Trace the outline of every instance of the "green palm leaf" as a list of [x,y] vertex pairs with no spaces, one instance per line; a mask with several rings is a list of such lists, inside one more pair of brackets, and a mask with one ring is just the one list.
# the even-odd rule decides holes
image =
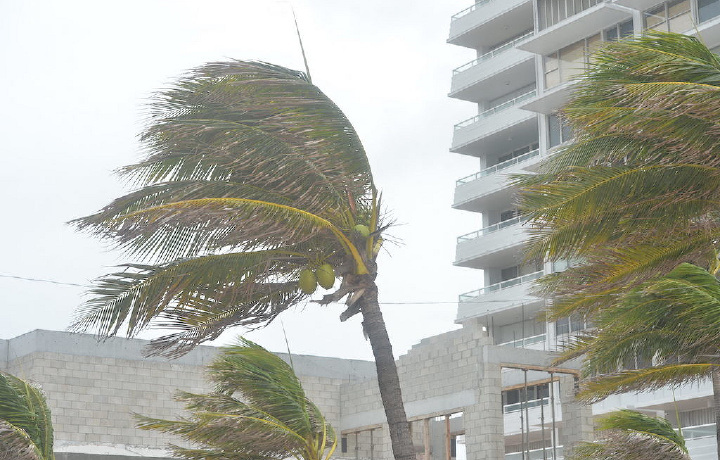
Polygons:
[[53,432],[50,411],[44,396],[39,389],[20,379],[8,374],[0,373],[0,455],[7,453],[9,459],[13,458],[13,452],[21,458],[25,455],[27,459],[38,458],[45,460],[53,460]]
[[176,399],[184,403],[191,416],[177,421],[163,420],[138,416],[140,428],[175,434],[203,447],[192,449],[170,446],[177,457],[189,459],[219,458],[231,460],[260,459],[282,459],[291,456],[308,460],[326,459],[331,456],[337,442],[333,431],[317,408],[306,396],[299,381],[290,366],[278,357],[252,342],[241,339],[237,345],[225,348],[209,367],[209,377],[217,386],[216,392],[208,394],[177,393]]

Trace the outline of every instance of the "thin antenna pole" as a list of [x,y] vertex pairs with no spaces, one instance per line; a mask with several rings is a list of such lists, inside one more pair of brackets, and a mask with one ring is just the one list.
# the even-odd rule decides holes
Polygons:
[[301,36],[297,19],[294,8],[291,3],[290,5],[293,15],[295,25],[301,51],[308,79],[308,80],[312,85],[312,80],[307,60],[306,55]]
[[280,322],[282,327],[284,338],[286,345],[288,356],[290,362],[290,366],[293,370],[294,372],[294,365],[292,359],[292,355],[290,349],[289,343],[284,325],[284,323],[281,319]]

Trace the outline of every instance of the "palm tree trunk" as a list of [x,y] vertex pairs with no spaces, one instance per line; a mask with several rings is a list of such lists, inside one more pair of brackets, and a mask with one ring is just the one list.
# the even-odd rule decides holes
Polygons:
[[[717,366],[713,366],[711,372],[712,383],[713,391],[713,396],[715,417],[716,425],[716,441],[718,452],[720,452],[720,370]],[[678,419],[678,425],[680,422]]]
[[375,358],[379,389],[389,427],[393,453],[395,460],[415,460],[415,454],[408,422],[403,403],[398,373],[391,345],[378,300],[378,291],[375,282],[370,282],[361,300],[364,330],[368,337]]

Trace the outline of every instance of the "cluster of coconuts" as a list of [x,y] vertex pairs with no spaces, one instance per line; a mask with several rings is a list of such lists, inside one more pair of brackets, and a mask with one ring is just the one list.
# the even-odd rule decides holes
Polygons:
[[323,289],[328,289],[332,288],[335,282],[335,273],[333,267],[327,263],[323,263],[313,271],[311,268],[305,268],[300,271],[299,282],[299,286],[302,292],[306,294],[311,294],[315,292],[319,284]]

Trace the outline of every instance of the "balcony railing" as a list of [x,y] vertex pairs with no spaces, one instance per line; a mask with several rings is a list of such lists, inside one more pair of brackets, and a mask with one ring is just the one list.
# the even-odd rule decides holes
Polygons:
[[507,280],[476,290],[459,295],[459,302],[466,302],[486,294],[530,282],[544,276],[544,271],[539,271],[527,275]]
[[456,186],[473,181],[482,177],[490,175],[514,165],[524,162],[540,155],[539,149],[534,150],[497,164],[487,168],[481,171],[457,180],[456,182]]
[[526,220],[526,219],[519,216],[512,218],[470,233],[462,235],[457,238],[457,243],[472,240],[484,235],[496,232],[497,231],[517,224]]
[[509,413],[516,412],[522,410],[526,408],[531,408],[548,405],[549,401],[549,398],[544,398],[517,403],[503,406],[504,413]]
[[500,104],[482,112],[476,116],[463,121],[455,125],[454,129],[457,130],[471,125],[486,117],[493,115],[509,108],[535,96],[536,94],[536,90],[532,90],[506,102]]
[[[525,347],[546,341],[546,334],[542,334],[534,336],[527,337],[499,344],[497,346],[510,346],[516,348],[525,348]],[[534,407],[533,405],[529,407]]]
[[451,17],[451,23],[456,20],[464,16],[465,16],[484,4],[485,4],[490,2],[494,0],[480,0],[471,6],[455,14]]
[[[553,453],[553,447],[548,447],[544,449],[539,449],[531,450],[526,453],[521,452],[509,453],[505,454],[505,460],[541,460],[545,459],[554,458]],[[558,458],[563,458],[563,446],[557,446],[555,449]]]
[[490,51],[471,61],[453,70],[453,76],[475,66],[496,56],[506,51],[515,47],[516,45],[534,35],[534,31],[531,31],[523,35]]

